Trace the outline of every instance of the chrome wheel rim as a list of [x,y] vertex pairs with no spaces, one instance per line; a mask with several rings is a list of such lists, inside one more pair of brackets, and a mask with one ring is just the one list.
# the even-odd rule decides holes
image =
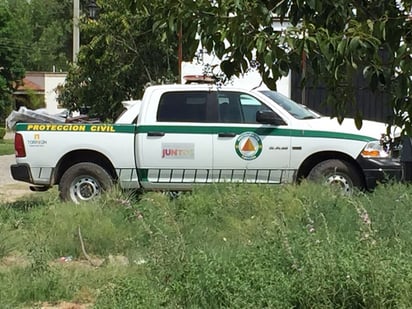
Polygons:
[[100,194],[101,188],[99,182],[92,177],[87,177],[83,176],[75,179],[70,187],[70,196],[73,201],[77,203],[81,201],[87,201],[95,197]]
[[352,183],[348,178],[342,175],[338,174],[334,174],[327,177],[326,182],[327,184],[335,187],[341,190],[346,194],[348,194],[352,193],[353,184]]

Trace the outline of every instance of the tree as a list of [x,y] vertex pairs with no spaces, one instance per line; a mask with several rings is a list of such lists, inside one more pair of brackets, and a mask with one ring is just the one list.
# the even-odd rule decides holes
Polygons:
[[24,53],[23,63],[27,71],[51,71],[53,70],[62,71],[67,71],[72,55],[72,18],[73,14],[72,10],[73,6],[72,0],[7,0],[12,15],[14,20],[19,23],[19,39],[15,41],[6,43],[16,49],[22,50]]
[[[27,70],[40,71],[67,71],[72,57],[72,16],[73,0],[31,0],[28,5],[30,9],[26,22],[29,41],[27,46],[31,46],[25,65]],[[21,17],[16,16],[16,18],[21,19]]]
[[4,120],[11,110],[13,106],[12,92],[21,84],[26,70],[50,71],[54,70],[67,70],[71,55],[71,32],[72,0],[0,0],[0,121]]
[[[302,83],[313,81],[324,85],[329,89],[327,103],[334,107],[334,115],[341,121],[345,116],[346,107],[361,103],[353,101],[354,75],[360,71],[373,91],[383,91],[389,94],[392,99],[391,104],[396,113],[393,123],[404,126],[407,133],[412,134],[412,119],[411,89],[412,63],[411,58],[412,36],[411,0],[398,1],[394,0],[383,1],[379,0],[281,0],[277,1],[259,0],[187,0],[153,1],[149,3],[135,0],[124,0],[130,9],[136,12],[145,12],[156,20],[157,31],[167,33],[172,39],[182,22],[191,30],[191,49],[198,44],[192,35],[194,31],[200,35],[202,43],[209,51],[213,50],[222,60],[221,68],[228,76],[241,74],[247,70],[252,62],[259,62],[258,69],[265,83],[271,88],[275,88],[277,79],[288,74],[292,70],[301,70],[303,76]],[[274,18],[291,21],[292,27],[282,32],[275,31],[272,25]],[[359,127],[362,123],[362,115],[358,114],[354,121]]]
[[12,19],[12,15],[7,4],[0,1],[0,120],[2,125],[12,108],[12,100],[11,95],[23,77],[25,72],[22,61],[22,49],[15,50],[13,46],[8,44],[8,42],[14,42],[18,39],[19,31],[18,32],[19,27],[17,21]]
[[121,0],[111,0],[100,3],[100,10],[99,19],[95,21],[84,20],[81,27],[83,42],[78,55],[78,62],[70,68],[65,86],[61,90],[59,98],[62,105],[72,110],[78,110],[84,107],[89,109],[89,115],[98,117],[103,120],[109,119],[113,121],[122,109],[121,101],[133,98],[140,98],[147,83],[153,84],[176,81],[177,69],[177,42],[175,38],[169,40],[161,33],[154,31],[156,20],[145,12],[137,12],[133,15]]

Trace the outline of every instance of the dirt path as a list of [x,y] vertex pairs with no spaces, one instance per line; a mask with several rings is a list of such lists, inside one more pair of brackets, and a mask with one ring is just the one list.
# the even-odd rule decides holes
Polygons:
[[[0,202],[10,202],[14,201],[19,198],[29,194],[33,193],[29,188],[29,184],[22,182],[15,181],[12,177],[10,171],[10,165],[15,163],[15,155],[4,155],[0,157]],[[4,137],[10,139],[15,138],[13,134],[9,133]]]

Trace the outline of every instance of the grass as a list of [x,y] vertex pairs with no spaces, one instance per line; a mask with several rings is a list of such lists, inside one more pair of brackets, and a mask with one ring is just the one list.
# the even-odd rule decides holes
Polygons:
[[8,155],[13,154],[15,153],[14,148],[14,140],[10,139],[0,139],[0,155]]
[[19,308],[35,307],[44,302],[55,303],[66,301],[89,304],[94,308],[320,308],[412,308],[412,238],[411,187],[402,184],[382,185],[374,193],[343,196],[327,187],[305,183],[298,186],[212,185],[198,188],[193,192],[172,200],[160,193],[147,193],[138,197],[113,190],[97,201],[81,205],[60,202],[55,191],[42,196],[3,204],[0,210],[0,308]]

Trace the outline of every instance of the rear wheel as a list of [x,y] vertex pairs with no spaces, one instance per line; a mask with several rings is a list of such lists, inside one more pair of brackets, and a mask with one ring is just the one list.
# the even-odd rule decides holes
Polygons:
[[111,177],[104,168],[94,163],[88,162],[84,162],[73,165],[63,175],[60,181],[59,188],[61,198],[66,201],[72,201],[79,204],[82,201],[88,201],[100,195],[104,191],[110,189],[113,185],[113,181]]
[[314,181],[318,182],[322,182],[336,187],[342,191],[347,194],[351,194],[354,188],[363,188],[361,178],[359,174],[355,168],[349,163],[339,160],[335,159],[331,159],[319,163],[313,167],[309,174],[307,178]]

